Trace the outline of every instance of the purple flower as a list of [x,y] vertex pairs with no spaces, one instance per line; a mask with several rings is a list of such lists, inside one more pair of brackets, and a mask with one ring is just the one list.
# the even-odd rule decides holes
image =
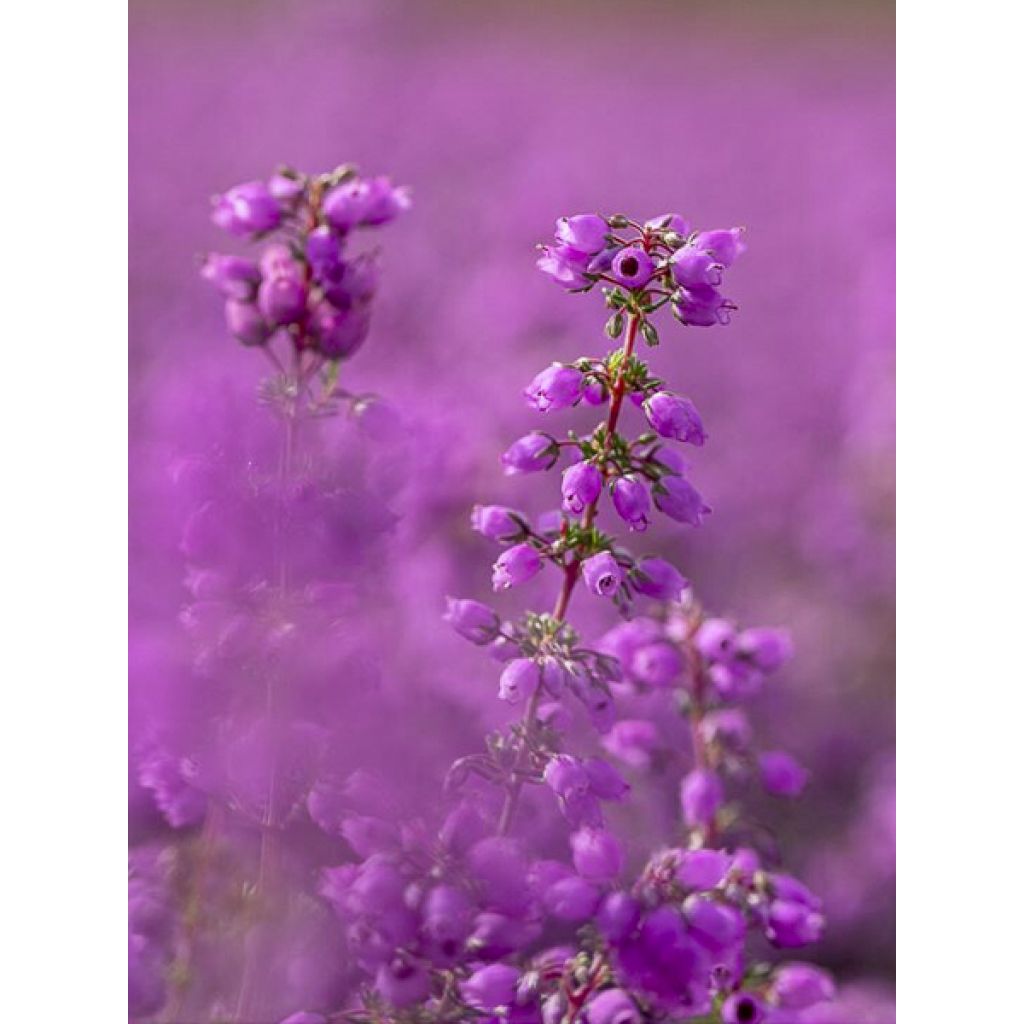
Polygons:
[[641,1024],[644,1019],[630,995],[624,989],[612,988],[601,991],[586,1004],[586,1024]]
[[759,1024],[764,1018],[764,1011],[760,1002],[751,994],[743,992],[736,992],[729,996],[722,1005],[721,1011],[723,1024]]
[[706,891],[714,888],[720,884],[728,872],[731,862],[731,856],[723,851],[710,849],[699,849],[682,852],[675,874],[676,881],[685,888],[693,890]]
[[603,759],[592,757],[586,759],[583,763],[584,770],[588,778],[591,791],[600,799],[617,802],[626,799],[631,789],[630,785],[613,765]]
[[432,939],[440,944],[461,944],[468,937],[472,923],[472,902],[463,890],[450,885],[439,885],[430,890],[424,902],[423,911],[424,929]]
[[266,277],[258,289],[258,306],[267,321],[276,325],[292,324],[302,318],[306,309],[306,288],[301,280],[286,276]]
[[695,238],[692,243],[695,248],[708,252],[715,260],[726,268],[730,267],[737,257],[746,251],[747,246],[743,236],[744,232],[742,228],[735,227],[731,229],[718,229],[699,233]]
[[732,310],[736,308],[733,302],[723,297],[714,287],[706,285],[693,285],[678,289],[672,296],[672,307],[675,314],[682,323],[689,326],[712,326],[716,324],[728,324]]
[[641,905],[634,897],[625,892],[611,892],[604,900],[597,915],[597,925],[607,940],[612,943],[619,943],[636,927],[641,915]]
[[515,1000],[520,971],[510,965],[502,964],[490,964],[475,971],[460,986],[460,992],[466,1003],[475,1008],[490,1011],[512,1004]]
[[680,784],[680,798],[684,821],[691,826],[707,826],[713,822],[716,814],[724,799],[724,791],[720,778],[713,771],[697,768],[686,775]]
[[614,756],[635,767],[645,767],[649,765],[651,752],[659,746],[659,738],[656,726],[647,719],[623,719],[613,725],[602,742],[605,749]]
[[217,226],[237,236],[261,234],[278,226],[281,219],[281,207],[263,182],[254,181],[235,186],[222,195],[215,197],[212,219]]
[[276,173],[268,180],[268,190],[274,198],[283,203],[289,203],[298,198],[305,191],[305,184],[301,176],[293,176],[292,174]]
[[586,507],[594,503],[600,495],[603,484],[602,472],[590,462],[579,462],[567,468],[563,475],[561,489],[564,510],[572,514],[581,514]]
[[705,743],[718,743],[735,752],[743,752],[749,745],[752,738],[752,729],[745,713],[740,708],[724,708],[707,713],[700,722],[699,729],[701,737]]
[[550,758],[544,768],[543,777],[545,783],[560,797],[566,797],[584,792],[590,787],[590,779],[582,764],[574,756],[563,754],[557,754]]
[[586,276],[590,259],[589,254],[565,245],[541,246],[541,253],[536,262],[537,269],[549,276],[558,284],[564,288],[571,290],[587,288],[592,284],[592,280]]
[[537,375],[524,392],[528,402],[533,408],[541,412],[561,410],[575,405],[582,396],[583,374],[576,368],[555,363]]
[[707,436],[697,409],[689,399],[668,392],[660,391],[648,398],[644,404],[644,410],[653,429],[662,437],[690,443],[700,448],[706,442]]
[[510,446],[502,456],[502,462],[506,476],[537,472],[549,469],[557,462],[559,451],[557,443],[547,435],[537,432],[533,432],[520,438]]
[[504,506],[492,505],[475,505],[472,510],[471,517],[472,528],[489,539],[497,541],[510,541],[520,536],[523,532],[522,522],[525,518],[522,514]]
[[724,265],[716,260],[712,253],[691,244],[678,249],[673,255],[670,262],[673,277],[678,284],[685,287],[702,286],[718,287],[722,282]]
[[808,781],[808,772],[795,758],[783,751],[769,751],[761,754],[758,759],[761,781],[765,790],[772,795],[794,798],[800,795]]
[[604,218],[593,214],[583,214],[559,218],[556,224],[556,238],[561,244],[588,255],[592,255],[605,248],[608,226]]
[[835,986],[831,977],[824,971],[812,965],[798,962],[793,962],[777,968],[773,977],[771,990],[778,1005],[785,1009],[800,1010],[833,999],[835,995]]
[[648,517],[651,509],[651,499],[646,487],[636,478],[629,475],[615,478],[610,488],[614,506],[618,514],[628,524],[630,531],[641,532],[646,531],[649,521]]
[[394,188],[386,177],[370,179],[354,179],[340,184],[326,194],[323,204],[323,212],[329,223],[338,231],[345,232],[357,226],[371,226],[386,223],[412,207],[408,189],[404,187]]
[[600,552],[582,561],[582,567],[583,577],[587,586],[593,594],[603,597],[608,597],[614,595],[622,582],[623,573],[621,568],[610,552]]
[[215,287],[224,297],[248,302],[254,297],[261,275],[258,267],[253,261],[235,256],[216,253],[209,253],[205,259],[201,271],[201,276]]
[[613,278],[626,288],[634,289],[644,287],[652,276],[655,268],[654,261],[642,246],[628,246],[621,249],[614,257],[611,267],[611,274]]
[[582,878],[570,876],[553,883],[543,894],[543,903],[548,912],[558,919],[573,922],[580,922],[591,917],[596,909],[600,898],[600,893],[594,886]]
[[239,341],[246,345],[254,346],[261,345],[270,337],[273,329],[266,321],[254,304],[229,298],[225,305],[225,320],[228,331]]
[[604,882],[613,880],[624,869],[625,857],[620,841],[608,830],[593,828],[583,828],[572,834],[570,841],[574,865],[580,876],[591,881]]
[[522,543],[507,549],[494,563],[492,577],[493,589],[497,591],[515,586],[526,582],[539,572],[542,566],[540,555],[533,547],[526,543]]
[[671,685],[679,676],[683,668],[682,656],[675,646],[666,642],[658,642],[641,647],[634,653],[629,666],[630,673],[640,681],[656,687],[665,687]]
[[718,661],[730,659],[735,649],[735,641],[736,635],[735,628],[730,621],[720,618],[708,618],[702,622],[695,635],[694,639],[695,645],[700,653],[709,660]]
[[499,615],[486,605],[471,599],[456,599],[447,597],[447,608],[444,618],[461,636],[473,643],[481,646],[491,642],[497,638],[501,624]]
[[350,357],[359,349],[367,337],[369,329],[369,306],[363,306],[342,311],[329,302],[325,300],[317,303],[311,313],[309,327],[311,335],[315,338],[318,350],[329,359],[341,359]]
[[635,589],[639,593],[657,600],[668,601],[679,601],[682,591],[689,587],[689,583],[672,564],[658,558],[646,558],[637,562],[631,575]]
[[766,673],[774,672],[793,656],[793,645],[789,633],[783,630],[762,627],[746,629],[737,638],[737,652],[751,661],[760,670]]
[[507,663],[500,676],[499,689],[499,698],[513,704],[531,696],[536,690],[540,684],[540,669],[533,659],[518,658]]
[[266,247],[260,256],[259,265],[260,272],[264,278],[286,277],[299,281],[303,280],[304,274],[303,268],[295,258],[290,248],[282,243],[274,243]]
[[804,903],[783,898],[774,900],[769,906],[765,932],[769,940],[778,948],[798,948],[817,941],[821,936],[824,926],[824,919],[820,912]]
[[741,940],[744,932],[744,919],[742,913],[731,905],[719,902],[715,899],[692,894],[684,901],[683,910],[690,932],[697,941],[712,953],[720,954]]
[[682,476],[668,476],[662,478],[655,487],[654,501],[660,511],[676,521],[694,526],[699,526],[704,517],[712,511],[698,491]]

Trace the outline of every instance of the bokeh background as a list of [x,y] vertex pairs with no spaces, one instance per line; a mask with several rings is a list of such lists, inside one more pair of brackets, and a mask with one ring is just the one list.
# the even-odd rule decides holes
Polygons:
[[[225,336],[220,303],[196,277],[198,254],[224,244],[208,221],[210,193],[270,172],[281,161],[315,172],[348,160],[413,187],[415,210],[381,234],[385,270],[370,341],[345,371],[349,387],[379,392],[397,411],[405,437],[384,430],[370,493],[353,499],[373,544],[339,555],[347,573],[364,583],[357,647],[331,692],[351,730],[347,764],[412,777],[406,795],[431,794],[452,756],[476,747],[482,726],[502,719],[493,697],[495,670],[439,623],[445,593],[486,598],[491,548],[467,528],[475,501],[505,501],[535,512],[551,506],[554,481],[501,477],[497,457],[509,440],[535,425],[518,392],[550,360],[602,352],[603,309],[595,297],[567,296],[533,269],[534,250],[562,213],[596,210],[646,217],[676,209],[704,227],[745,225],[750,249],[729,275],[729,292],[741,307],[730,328],[704,331],[666,325],[654,367],[698,403],[710,435],[692,474],[716,511],[698,532],[661,525],[647,545],[680,565],[712,607],[746,621],[791,627],[799,657],[759,703],[755,723],[768,738],[796,752],[813,770],[808,796],[793,808],[772,812],[788,860],[825,898],[830,928],[815,956],[864,993],[863,1020],[874,1019],[893,974],[894,942],[894,62],[891,8],[874,3],[470,3],[387,0],[135,2],[131,11],[130,111],[132,744],[131,837],[137,852],[159,847],[170,831],[134,774],[137,747],[155,728],[187,738],[192,705],[178,618],[183,599],[180,536],[187,514],[170,480],[175,459],[209,448],[243,459],[261,364]],[[367,437],[344,422],[334,429],[340,468]],[[546,607],[553,581],[540,578],[526,592],[534,607]],[[581,600],[577,620],[601,627],[599,612]]]

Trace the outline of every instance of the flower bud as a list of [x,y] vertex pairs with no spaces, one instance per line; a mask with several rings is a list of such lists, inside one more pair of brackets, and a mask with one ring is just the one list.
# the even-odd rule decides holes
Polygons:
[[654,262],[647,252],[640,246],[627,246],[618,251],[612,262],[611,269],[611,274],[622,286],[632,289],[640,288],[647,284],[654,272]]
[[515,1001],[519,972],[516,968],[505,964],[491,964],[474,971],[460,986],[461,997],[472,1007],[492,1012]]
[[610,552],[600,552],[582,561],[583,578],[592,593],[602,597],[610,597],[618,590],[623,578],[623,571]]
[[268,322],[277,325],[284,325],[296,322],[304,315],[306,307],[306,289],[302,281],[290,277],[278,276],[265,278],[260,286],[257,299],[259,308]]
[[646,400],[644,404],[645,413],[653,429],[662,437],[703,446],[707,438],[701,419],[696,408],[689,399],[667,392],[657,392]]
[[723,851],[710,849],[685,850],[680,857],[675,873],[675,880],[686,889],[705,891],[715,888],[722,882],[728,872],[731,862],[730,855]]
[[614,506],[618,514],[628,524],[630,531],[641,532],[645,531],[648,525],[651,506],[650,496],[645,486],[633,476],[623,476],[615,479],[610,487]]
[[699,652],[706,658],[713,661],[721,661],[730,659],[734,654],[736,633],[733,624],[726,619],[718,618],[710,618],[703,621],[695,634],[694,641]]
[[655,489],[654,500],[660,511],[676,521],[694,526],[699,526],[704,517],[712,511],[697,490],[682,476],[668,476],[662,478]]
[[770,751],[760,754],[758,761],[762,786],[768,793],[778,796],[795,798],[803,791],[808,779],[808,772],[795,758],[783,751]]
[[641,559],[634,567],[632,577],[634,587],[638,593],[657,600],[678,602],[684,589],[689,589],[689,583],[672,564],[658,558]]
[[473,643],[482,646],[496,639],[500,630],[500,619],[496,612],[482,603],[469,599],[456,599],[447,597],[447,608],[444,618],[461,636]]
[[572,834],[570,841],[574,865],[580,876],[591,881],[605,882],[613,880],[624,869],[625,857],[621,844],[614,834],[604,829],[584,828]]
[[331,359],[348,358],[358,350],[366,339],[369,329],[369,308],[365,306],[341,311],[328,301],[321,301],[316,304],[310,316],[310,333],[316,340],[317,348],[322,354]]
[[430,890],[425,900],[423,908],[424,929],[431,938],[440,943],[463,942],[469,934],[472,922],[472,903],[463,890],[449,885],[439,885]]
[[624,990],[619,988],[612,988],[601,991],[586,1004],[586,1019],[589,1024],[642,1024],[645,1018],[640,1012],[630,995]]
[[534,432],[520,438],[509,447],[501,458],[506,476],[538,472],[551,468],[558,461],[559,449],[557,443],[545,434]]
[[685,237],[689,235],[692,229],[691,223],[679,214],[672,213],[662,215],[647,221],[645,226],[649,228],[672,233]]
[[640,681],[654,687],[666,687],[676,681],[683,669],[682,655],[674,645],[663,641],[643,647],[636,651],[630,663],[630,673]]
[[769,906],[766,927],[766,936],[777,948],[798,948],[817,941],[824,930],[824,919],[820,912],[802,903],[787,899],[775,899]]
[[582,398],[583,374],[576,368],[555,363],[539,373],[523,393],[531,406],[541,412],[561,410],[575,405]]
[[608,225],[602,217],[592,214],[583,214],[570,217],[561,217],[556,222],[556,237],[559,242],[581,252],[592,255],[605,247]]
[[579,462],[566,469],[562,477],[561,490],[563,499],[562,506],[566,512],[578,515],[599,498],[603,484],[603,477],[600,470],[590,462]]
[[264,319],[255,305],[230,298],[225,305],[225,319],[228,330],[236,339],[246,345],[254,346],[263,344],[272,333],[272,329]]
[[534,548],[525,542],[507,549],[494,563],[492,577],[493,589],[497,591],[521,584],[529,580],[540,571],[542,564],[540,556]]
[[299,197],[305,189],[305,184],[302,177],[293,173],[286,173],[278,172],[273,175],[268,182],[268,190],[273,197],[282,203],[290,203]]
[[733,945],[741,941],[744,931],[744,919],[741,912],[728,904],[692,893],[683,903],[683,912],[690,932],[697,941],[712,953],[720,954]]
[[761,671],[768,673],[776,671],[792,657],[793,651],[792,641],[787,631],[763,627],[744,630],[738,637],[736,646],[739,654],[750,661]]
[[704,769],[695,769],[684,777],[680,786],[680,797],[684,821],[691,826],[707,826],[713,822],[716,814],[724,799],[724,790],[720,779],[714,772]]
[[621,941],[632,932],[638,923],[641,915],[641,906],[635,898],[627,893],[619,891],[610,893],[604,900],[597,914],[597,925],[607,940],[613,944]]
[[683,324],[689,326],[712,326],[718,324],[728,324],[732,310],[736,308],[732,302],[724,297],[713,287],[706,285],[693,285],[678,289],[672,296],[672,308],[674,313]]
[[623,719],[614,724],[603,741],[604,748],[611,754],[627,764],[642,768],[650,765],[651,753],[660,745],[657,729],[653,722],[643,719]]
[[835,986],[831,977],[824,971],[809,964],[796,962],[783,965],[775,970],[771,988],[775,1002],[783,1009],[801,1010],[832,999],[835,995]]
[[472,528],[489,539],[497,541],[511,541],[523,533],[521,522],[525,519],[523,515],[504,506],[478,504],[473,507],[471,515]]
[[541,674],[541,682],[547,692],[554,697],[559,697],[564,691],[567,673],[563,665],[555,657],[545,656],[540,659],[539,663]]
[[518,658],[509,662],[501,673],[499,685],[499,698],[513,704],[531,696],[540,684],[540,673],[536,662],[530,659]]

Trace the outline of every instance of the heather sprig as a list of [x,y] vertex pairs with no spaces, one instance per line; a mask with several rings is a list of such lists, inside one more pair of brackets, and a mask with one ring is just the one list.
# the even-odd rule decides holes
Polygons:
[[[457,632],[501,662],[497,697],[524,710],[516,722],[488,737],[485,751],[459,758],[448,773],[446,792],[457,799],[435,839],[414,830],[365,832],[356,849],[365,859],[327,873],[324,892],[348,923],[351,948],[375,984],[337,1019],[414,1022],[504,1020],[526,1024],[628,1024],[684,1018],[723,1024],[798,1023],[800,1012],[832,996],[831,979],[808,964],[772,966],[755,957],[757,937],[782,950],[814,942],[824,925],[819,900],[796,879],[771,868],[748,838],[758,835],[735,796],[756,778],[769,793],[795,797],[807,779],[801,767],[784,752],[755,752],[750,725],[740,706],[791,654],[787,635],[774,629],[746,629],[704,614],[679,569],[663,559],[633,554],[600,518],[603,498],[630,533],[644,533],[659,512],[694,527],[712,510],[689,479],[689,467],[673,444],[705,445],[708,433],[692,400],[668,390],[636,352],[638,341],[659,344],[654,317],[665,305],[685,325],[725,324],[735,305],[718,291],[725,270],[745,248],[740,230],[696,232],[675,213],[645,222],[586,214],[559,220],[556,245],[544,247],[537,266],[568,290],[587,292],[604,281],[608,336],[620,344],[609,353],[550,364],[523,390],[527,404],[545,416],[582,403],[607,409],[589,433],[537,431],[517,440],[501,457],[506,475],[545,472],[564,460],[558,513],[536,519],[500,505],[477,505],[471,515],[472,528],[503,548],[491,569],[494,590],[514,588],[548,570],[559,581],[552,609],[506,621],[479,600],[449,599],[446,618]],[[582,709],[605,753],[635,773],[650,764],[659,747],[660,715],[681,714],[689,725],[692,763],[679,782],[679,832],[667,847],[650,852],[632,872],[637,853],[609,824],[605,808],[628,799],[637,786],[607,758],[573,750],[572,704]],[[568,829],[561,859],[534,857],[517,813],[526,787],[546,788]],[[580,581],[597,599],[608,599],[625,620],[590,648],[566,617]],[[654,697],[657,715],[618,718],[618,704]],[[474,778],[500,795],[500,807],[466,794]],[[634,436],[623,424],[629,405],[642,409],[646,422]],[[643,600],[653,601],[646,615],[635,615]]]

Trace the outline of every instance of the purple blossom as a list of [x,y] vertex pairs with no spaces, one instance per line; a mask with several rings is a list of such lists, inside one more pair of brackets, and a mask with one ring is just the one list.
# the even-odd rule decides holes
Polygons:
[[662,437],[693,444],[699,447],[705,443],[707,436],[696,408],[689,399],[668,392],[660,391],[645,400],[644,407],[648,419],[653,429]]
[[225,318],[227,329],[234,337],[245,345],[255,346],[264,344],[274,330],[266,321],[254,304],[230,298],[225,305]]
[[623,579],[623,571],[612,554],[608,552],[600,552],[584,560],[582,564],[583,578],[588,588],[594,594],[601,597],[610,597],[618,591]]
[[604,218],[593,214],[582,214],[569,217],[561,217],[556,223],[556,238],[560,243],[582,253],[592,255],[605,248],[608,226]]
[[257,301],[260,311],[269,323],[276,325],[287,325],[299,320],[305,315],[307,293],[303,282],[292,277],[283,276],[265,277],[259,288]]
[[771,673],[777,670],[791,658],[793,653],[793,645],[789,633],[784,630],[768,628],[751,628],[743,631],[738,637],[736,646],[738,653],[748,659],[760,670],[766,673]]
[[691,826],[707,826],[713,823],[718,810],[724,801],[724,792],[721,780],[715,773],[707,769],[693,769],[682,781],[680,788],[680,798],[684,821]]
[[670,262],[673,277],[678,284],[684,287],[703,286],[717,287],[722,284],[724,264],[717,262],[713,254],[692,244],[679,248],[673,255]]
[[557,443],[547,435],[537,432],[533,432],[522,437],[512,444],[501,457],[505,475],[512,475],[538,472],[549,469],[557,462],[559,451]]
[[523,524],[525,517],[520,513],[504,506],[492,505],[475,505],[472,510],[471,517],[472,528],[489,539],[501,542],[516,539],[523,533]]
[[710,326],[729,323],[731,312],[736,307],[730,300],[724,297],[714,288],[708,285],[694,285],[678,289],[672,296],[672,307],[674,313],[682,323],[688,326]]
[[692,230],[690,222],[680,215],[675,213],[661,215],[646,221],[645,227],[673,232],[685,238]]
[[722,1005],[722,1018],[723,1024],[760,1024],[765,1019],[764,1010],[758,999],[749,993],[737,992],[729,996]]
[[554,917],[561,920],[573,922],[581,922],[592,917],[600,899],[600,892],[595,886],[582,878],[570,876],[554,882],[544,893],[543,902],[546,910]]
[[810,964],[795,962],[782,965],[775,970],[772,980],[771,992],[777,1005],[784,1009],[801,1010],[835,998],[835,986],[831,977],[824,971]]
[[654,501],[660,511],[676,521],[697,527],[706,515],[710,514],[712,510],[699,493],[686,479],[680,476],[666,476],[655,486]]
[[643,483],[631,475],[615,478],[610,488],[614,506],[618,514],[627,524],[630,530],[636,532],[644,532],[648,526],[651,507],[650,495]]
[[630,785],[613,765],[603,759],[592,757],[586,759],[583,763],[583,768],[588,779],[591,791],[600,799],[617,802],[626,799],[631,789]]
[[540,685],[540,671],[536,662],[531,659],[518,658],[509,662],[503,670],[500,677],[499,692],[499,697],[513,704],[530,697]]
[[466,1003],[475,1008],[492,1011],[512,1004],[515,1000],[519,976],[518,969],[504,964],[492,964],[478,969],[460,985],[460,992]]
[[731,862],[730,856],[723,851],[711,849],[686,850],[681,854],[675,874],[676,881],[686,889],[705,891],[715,888],[722,882],[729,870]]
[[761,782],[765,790],[773,795],[793,798],[799,796],[807,783],[808,777],[807,771],[795,758],[783,751],[770,751],[760,754],[758,760]]
[[588,462],[579,462],[567,468],[563,474],[561,489],[563,499],[562,506],[566,512],[578,515],[582,513],[586,507],[594,503],[602,492],[603,478],[600,469]]
[[586,288],[593,282],[586,276],[590,259],[588,254],[566,245],[556,246],[541,246],[541,253],[536,262],[537,268],[562,287],[572,291]]
[[361,347],[369,332],[369,311],[367,305],[342,311],[325,299],[315,304],[311,312],[309,324],[310,333],[316,341],[316,347],[322,354],[331,359],[340,359],[349,358]]
[[586,1019],[589,1024],[641,1024],[644,1019],[630,995],[624,989],[612,988],[601,991],[586,1004]]
[[249,302],[254,296],[261,277],[259,267],[251,260],[235,256],[216,253],[209,253],[206,258],[201,269],[201,276],[215,287],[224,297]]
[[492,577],[493,589],[497,591],[519,585],[529,580],[539,572],[542,566],[540,555],[530,544],[522,543],[509,548],[501,554],[494,564]]
[[582,877],[591,881],[603,882],[610,881],[620,874],[625,864],[625,856],[620,841],[608,830],[593,828],[583,828],[573,834],[570,841],[574,866]]
[[281,207],[263,182],[253,181],[233,187],[221,196],[215,197],[212,219],[216,225],[234,235],[242,237],[264,233],[277,227],[281,219]]
[[699,233],[694,239],[692,244],[697,249],[706,251],[719,263],[728,269],[736,259],[746,251],[747,246],[743,236],[745,231],[741,228],[719,229]]
[[689,588],[689,583],[673,565],[659,558],[646,558],[637,562],[631,575],[634,587],[638,593],[657,600],[673,602],[679,600],[682,591]]
[[555,363],[538,374],[524,392],[528,402],[534,409],[542,412],[562,410],[576,404],[582,397],[583,374],[576,368]]
[[387,178],[380,177],[371,179],[355,179],[338,185],[325,196],[323,204],[324,215],[335,230],[345,232],[357,226],[374,226],[389,222],[412,206],[408,188],[402,187],[393,187]]
[[485,645],[495,640],[500,630],[501,622],[498,614],[486,605],[470,599],[458,599],[447,597],[447,608],[444,618],[462,637],[477,645]]
[[820,912],[804,903],[789,899],[776,899],[769,905],[766,926],[766,934],[771,943],[779,948],[798,948],[814,942],[820,938],[824,928],[824,919]]
[[630,662],[630,673],[640,681],[654,687],[666,687],[676,681],[683,669],[683,661],[680,652],[674,645],[663,641],[643,646],[635,652]]
[[574,756],[563,754],[557,754],[550,758],[544,769],[543,776],[544,781],[559,797],[565,797],[586,792],[590,785],[590,779],[582,764]]
[[615,891],[608,894],[603,901],[597,915],[597,924],[602,933],[609,942],[620,943],[633,931],[640,919],[642,911],[640,903],[630,894],[620,891]]
[[648,283],[654,272],[655,267],[654,262],[645,249],[639,246],[629,246],[619,250],[612,261],[611,268],[611,274],[618,283],[629,289],[641,288]]

